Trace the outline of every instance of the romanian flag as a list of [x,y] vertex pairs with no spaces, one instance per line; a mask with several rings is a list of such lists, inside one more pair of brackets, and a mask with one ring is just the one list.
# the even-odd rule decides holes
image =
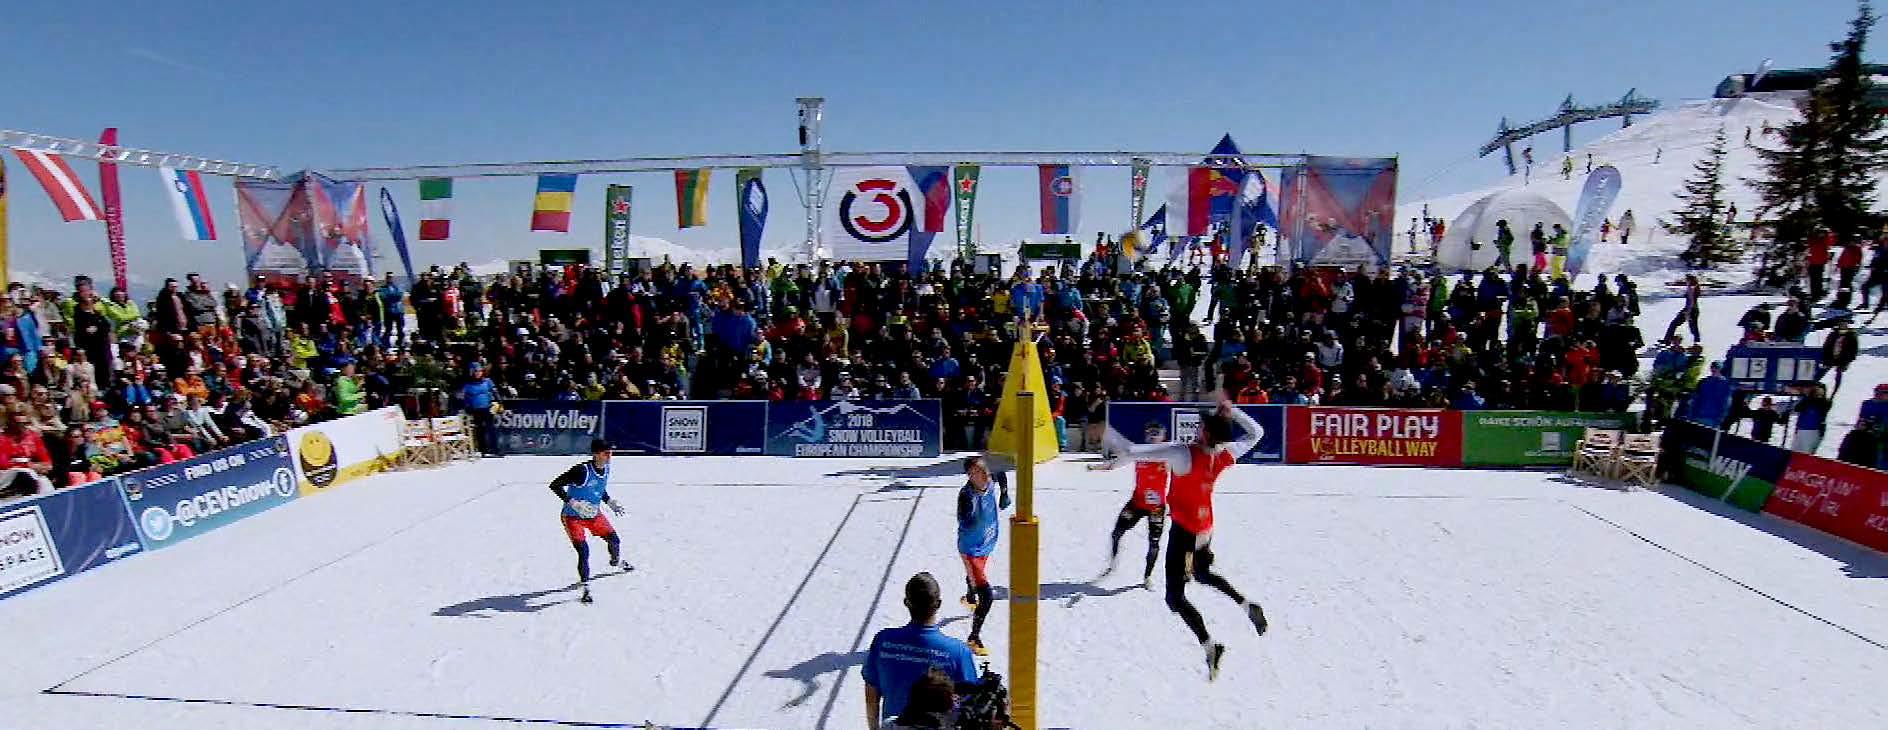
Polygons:
[[689,170],[674,170],[677,201],[678,228],[686,228],[706,225],[708,214],[708,192],[711,170],[705,168]]
[[577,174],[567,175],[539,175],[530,231],[568,232]]

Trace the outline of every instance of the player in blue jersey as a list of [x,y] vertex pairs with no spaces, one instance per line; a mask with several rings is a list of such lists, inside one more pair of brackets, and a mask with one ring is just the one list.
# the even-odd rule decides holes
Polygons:
[[570,468],[552,481],[549,487],[564,503],[560,518],[578,557],[577,565],[582,591],[580,601],[587,604],[592,601],[588,583],[590,577],[589,552],[586,533],[593,534],[605,541],[608,548],[610,566],[621,566],[626,570],[631,569],[621,558],[620,540],[609,520],[600,511],[605,504],[618,516],[624,515],[624,508],[608,494],[607,488],[611,455],[611,446],[603,439],[594,439],[591,446],[592,458]]
[[987,654],[979,634],[995,599],[987,573],[988,558],[995,550],[998,542],[1001,510],[1008,506],[1007,487],[1000,502],[996,490],[992,489],[992,475],[983,457],[973,455],[964,463],[968,481],[960,490],[957,510],[958,546],[966,571],[966,580],[969,590],[967,602],[974,606],[973,622],[967,642],[973,652],[980,656]]

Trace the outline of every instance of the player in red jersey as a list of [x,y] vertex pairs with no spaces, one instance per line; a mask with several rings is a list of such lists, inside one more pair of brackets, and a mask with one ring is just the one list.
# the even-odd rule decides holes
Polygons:
[[[1122,536],[1144,518],[1148,519],[1148,541],[1142,587],[1151,590],[1151,576],[1158,558],[1161,539],[1167,520],[1167,496],[1169,475],[1165,464],[1158,461],[1137,461],[1135,465],[1134,487],[1113,528],[1108,565],[1096,582],[1112,573],[1116,566]],[[1145,431],[1146,441],[1151,444],[1163,443],[1166,439],[1165,429],[1157,422],[1150,422]],[[1107,465],[1112,469],[1117,462]]]
[[[1222,398],[1216,412],[1202,415],[1198,440],[1192,445],[1175,443],[1135,444],[1127,441],[1111,429],[1105,436],[1115,449],[1130,461],[1164,463],[1170,477],[1168,507],[1173,526],[1166,557],[1166,601],[1171,610],[1178,613],[1203,646],[1210,679],[1216,679],[1225,646],[1211,638],[1197,609],[1187,600],[1184,592],[1187,579],[1193,578],[1220,591],[1242,606],[1260,636],[1266,632],[1267,623],[1260,605],[1243,597],[1225,578],[1212,571],[1214,559],[1211,544],[1213,526],[1212,493],[1218,476],[1257,445],[1263,432],[1253,419]],[[1245,432],[1243,439],[1233,440],[1235,425]]]

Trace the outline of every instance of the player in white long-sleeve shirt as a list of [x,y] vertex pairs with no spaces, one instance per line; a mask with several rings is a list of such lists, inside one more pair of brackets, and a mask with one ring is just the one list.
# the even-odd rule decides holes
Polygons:
[[[1195,443],[1133,444],[1110,427],[1104,440],[1124,458],[1138,462],[1163,462],[1170,476],[1168,504],[1173,527],[1166,554],[1166,602],[1183,620],[1204,647],[1210,678],[1216,678],[1225,646],[1211,638],[1197,609],[1187,600],[1184,590],[1189,577],[1216,588],[1244,608],[1258,633],[1263,635],[1268,625],[1260,604],[1247,599],[1224,578],[1212,570],[1214,558],[1211,546],[1213,524],[1212,495],[1217,476],[1256,446],[1264,433],[1255,421],[1222,398],[1216,411],[1202,415],[1199,434]],[[1233,440],[1234,424],[1245,432],[1242,439]]]

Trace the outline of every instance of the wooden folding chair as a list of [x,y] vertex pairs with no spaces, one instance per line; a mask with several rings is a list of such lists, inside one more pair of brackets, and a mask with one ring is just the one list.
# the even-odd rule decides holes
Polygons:
[[479,451],[463,416],[455,415],[430,419],[433,439],[441,445],[446,460],[454,460],[462,458],[478,458]]
[[1656,487],[1660,482],[1658,471],[1661,443],[1660,434],[1629,434],[1624,439],[1614,460],[1616,476],[1627,486],[1635,484],[1645,487]]
[[1603,478],[1611,478],[1612,465],[1620,444],[1621,431],[1587,427],[1582,437],[1576,444],[1573,453],[1573,460],[1569,470],[1570,474],[1588,473]]
[[402,420],[402,436],[403,456],[400,464],[402,468],[439,465],[444,459],[442,444],[433,439],[430,424],[425,420]]

